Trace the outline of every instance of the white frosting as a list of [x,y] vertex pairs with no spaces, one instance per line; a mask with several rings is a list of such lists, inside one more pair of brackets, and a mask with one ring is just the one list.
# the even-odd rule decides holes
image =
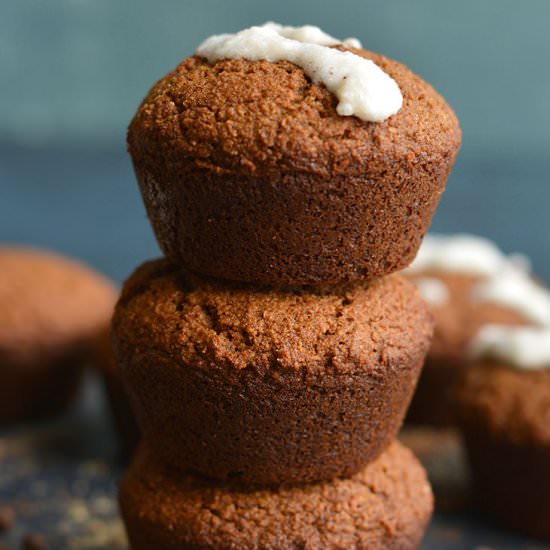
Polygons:
[[503,361],[512,366],[522,369],[538,369],[550,367],[550,327],[517,327],[497,325],[487,325],[481,328],[470,344],[469,352],[471,357],[475,359],[484,358]]
[[497,304],[511,310],[515,311],[534,324],[543,325],[550,325],[550,294],[547,289],[535,282],[529,274],[511,263],[501,269],[498,273],[476,284],[472,290],[472,296],[474,300],[489,302]]
[[426,236],[415,259],[409,268],[410,271],[423,271],[428,270],[448,272],[456,272],[484,276],[489,276],[497,273],[508,261],[506,257],[493,242],[487,239],[468,234],[444,235],[436,235],[432,234]]
[[286,27],[273,23],[267,23],[261,26],[255,26],[233,34],[225,34],[212,36],[204,41],[196,50],[196,54],[205,58],[210,62],[225,59],[245,58],[253,61],[264,60],[275,62],[286,60],[298,65],[313,81],[321,83],[340,100],[337,107],[338,114],[344,116],[356,116],[364,121],[382,122],[399,111],[403,102],[402,94],[396,82],[371,60],[362,57],[348,51],[344,52],[330,47],[339,44],[351,47],[361,46],[355,38],[340,42],[314,26],[294,27]]
[[519,270],[523,271],[527,273],[531,272],[532,268],[532,263],[529,257],[523,254],[516,252],[508,255],[508,262]]
[[413,280],[415,285],[418,289],[423,299],[429,304],[436,307],[443,305],[449,301],[449,291],[447,285],[442,280],[431,277],[418,277]]
[[347,47],[356,48],[361,48],[361,42],[356,38],[348,38],[341,41],[327,34],[318,27],[310,25],[305,25],[300,27],[286,26],[282,26],[273,22],[269,22],[262,25],[262,28],[272,29],[282,37],[304,43],[317,44],[323,46],[332,46],[341,44]]

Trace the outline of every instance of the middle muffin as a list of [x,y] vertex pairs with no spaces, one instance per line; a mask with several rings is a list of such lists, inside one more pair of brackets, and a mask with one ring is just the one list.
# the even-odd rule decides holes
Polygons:
[[143,264],[126,282],[112,322],[115,353],[145,439],[166,463],[222,479],[235,477],[254,483],[306,482],[351,475],[379,455],[395,437],[412,395],[432,336],[433,324],[429,310],[412,285],[397,274],[373,281],[334,287],[308,287],[276,289],[210,279],[192,273],[164,259]]

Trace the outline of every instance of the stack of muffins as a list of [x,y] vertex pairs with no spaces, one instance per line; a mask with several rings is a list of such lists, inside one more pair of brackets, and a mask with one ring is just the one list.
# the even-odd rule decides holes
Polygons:
[[[404,104],[394,116],[375,122],[338,114],[336,97],[321,83],[310,79],[303,67],[285,60],[247,59],[247,55],[213,61],[193,55],[153,86],[129,127],[129,148],[149,218],[166,258],[145,263],[126,282],[113,319],[113,340],[117,362],[144,437],[120,489],[120,504],[132,548],[416,548],[432,512],[432,495],[424,473],[414,456],[395,440],[419,376],[434,328],[431,314],[411,283],[393,272],[408,265],[414,257],[440,197],[460,143],[460,130],[452,110],[430,86],[397,62],[357,48],[331,43],[330,50],[371,60],[398,84]],[[301,29],[279,28],[280,34],[297,38]]]

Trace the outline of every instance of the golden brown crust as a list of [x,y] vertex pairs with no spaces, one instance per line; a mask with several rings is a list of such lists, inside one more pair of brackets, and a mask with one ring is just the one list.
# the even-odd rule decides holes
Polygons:
[[341,286],[276,288],[223,281],[197,275],[163,258],[145,263],[136,270],[125,283],[114,319],[115,339],[119,345],[129,344],[127,353],[134,353],[130,340],[137,338],[142,349],[148,347],[161,350],[180,362],[207,370],[229,370],[253,369],[263,374],[272,369],[324,374],[328,368],[342,374],[353,374],[361,370],[370,370],[393,361],[405,362],[420,355],[429,344],[432,332],[432,319],[427,307],[411,284],[398,274],[374,281]]
[[275,172],[290,171],[333,177],[339,175],[350,177],[376,172],[381,168],[372,166],[373,161],[386,165],[391,161],[409,158],[410,164],[454,155],[460,142],[460,131],[453,111],[433,88],[400,63],[366,50],[351,50],[356,54],[370,58],[398,82],[403,95],[403,106],[399,112],[385,121],[374,123],[337,115],[336,98],[323,85],[312,82],[301,68],[289,62],[248,61],[244,59],[224,60],[211,64],[196,56],[188,58],[155,84],[144,100],[129,128],[129,147],[134,159],[152,155],[156,148],[158,157],[167,155],[170,163],[187,165],[191,160],[197,168],[206,168],[215,172],[245,173],[258,175]]
[[271,289],[198,277],[164,260],[145,263],[126,283],[113,320],[115,352],[146,440],[152,441],[166,461],[222,478],[237,476],[243,480],[266,483],[315,480],[353,473],[383,450],[396,435],[411,396],[430,340],[432,323],[428,310],[410,283],[395,275],[371,282],[331,288]]
[[412,549],[417,547],[431,515],[433,504],[431,491],[423,470],[412,454],[398,443],[393,443],[380,457],[349,479],[339,479],[311,485],[285,485],[275,489],[244,487],[238,483],[220,484],[191,475],[179,474],[157,464],[146,448],[140,448],[134,462],[121,485],[119,497],[122,512],[133,550],[156,548],[160,550],[179,549],[279,548],[294,549]]
[[373,278],[407,266],[413,258],[435,210],[460,144],[460,132],[455,115],[435,90],[399,63],[370,52],[354,51],[371,58],[398,82],[404,96],[404,107],[383,123],[370,123],[336,114],[336,98],[323,86],[311,82],[300,68],[288,62],[224,60],[211,65],[196,56],[187,59],[154,86],[140,107],[129,128],[128,143],[145,204],[159,243],[165,254],[199,272],[223,278],[278,284],[324,283]]

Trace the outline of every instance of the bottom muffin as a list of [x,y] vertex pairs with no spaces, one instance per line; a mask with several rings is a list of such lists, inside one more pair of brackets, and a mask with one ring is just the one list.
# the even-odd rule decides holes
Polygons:
[[468,370],[459,392],[459,418],[469,462],[475,498],[483,511],[505,527],[539,538],[550,539],[550,369],[536,370],[521,370],[502,364],[493,363],[477,365]]
[[191,474],[179,474],[155,462],[149,449],[143,444],[136,453],[133,463],[120,486],[119,501],[132,549],[216,549],[243,548],[328,549],[335,548],[358,549],[416,548],[422,538],[433,509],[433,497],[423,469],[411,452],[395,441],[384,453],[352,477],[312,484],[284,485],[277,488],[256,488],[233,482],[216,482]]

